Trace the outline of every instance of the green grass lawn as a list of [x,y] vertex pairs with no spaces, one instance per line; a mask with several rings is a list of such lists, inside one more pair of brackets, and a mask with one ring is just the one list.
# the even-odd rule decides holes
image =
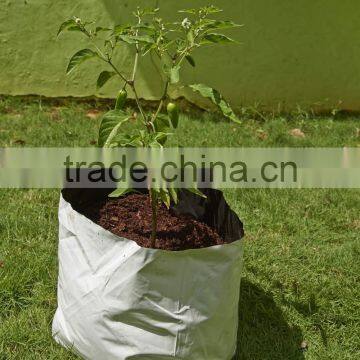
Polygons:
[[[360,192],[356,190],[285,190],[247,189],[243,190],[226,190],[226,197],[243,221],[246,229],[244,263],[244,275],[241,287],[239,345],[238,359],[360,359],[360,235]],[[60,190],[12,190],[0,189],[0,359],[75,359],[78,358],[55,344],[51,337],[51,322],[56,306],[57,260],[57,206]],[[272,117],[267,120],[255,120],[248,116],[240,126],[205,116],[182,116],[178,133],[171,140],[171,145],[201,146],[360,146],[358,118],[308,118],[302,114],[290,118]],[[56,107],[48,103],[5,98],[0,101],[0,147],[13,146],[89,146],[96,137],[99,120],[85,116],[92,106],[72,102]],[[305,134],[304,138],[292,137],[288,131],[294,128],[300,128]],[[301,341],[306,341],[309,347],[307,352],[300,352]]]

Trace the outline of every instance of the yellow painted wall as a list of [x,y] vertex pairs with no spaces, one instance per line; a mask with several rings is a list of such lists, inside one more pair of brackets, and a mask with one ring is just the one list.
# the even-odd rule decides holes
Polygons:
[[[321,106],[330,109],[338,107],[350,110],[360,110],[360,2],[352,0],[216,0],[214,4],[225,9],[224,17],[246,25],[232,34],[243,43],[238,46],[210,47],[195,54],[197,69],[187,68],[183,74],[183,83],[203,82],[217,88],[237,107],[253,105],[258,102],[270,109],[280,106],[292,108],[300,104],[304,108]],[[68,77],[65,76],[65,67],[70,56],[76,51],[86,46],[86,40],[81,35],[65,34],[58,41],[55,35],[60,23],[73,15],[96,20],[102,25],[126,22],[130,12],[138,5],[160,5],[164,16],[175,18],[177,9],[208,4],[210,1],[196,0],[139,0],[0,0],[0,94],[41,94],[47,96],[86,96],[93,95],[113,97],[118,87],[115,83],[107,85],[100,93],[96,92],[95,83],[98,73],[105,68],[95,61],[84,65],[80,71]],[[139,85],[141,96],[151,100],[159,95],[159,77],[150,59],[141,65]],[[119,55],[118,62],[125,70],[129,70],[132,59],[126,48]]]

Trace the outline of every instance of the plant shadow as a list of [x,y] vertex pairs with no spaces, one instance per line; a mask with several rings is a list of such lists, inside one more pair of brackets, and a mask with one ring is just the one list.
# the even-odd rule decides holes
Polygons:
[[300,346],[303,339],[301,331],[298,327],[294,327],[289,325],[281,310],[276,304],[271,295],[247,280],[243,280],[241,284],[239,310],[239,319],[238,346],[237,353],[233,360],[254,360],[259,359],[263,360],[288,359],[300,360],[305,358]]

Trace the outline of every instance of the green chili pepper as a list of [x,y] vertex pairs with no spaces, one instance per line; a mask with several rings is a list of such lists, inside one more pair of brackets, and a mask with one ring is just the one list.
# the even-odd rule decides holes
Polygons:
[[116,101],[115,109],[118,110],[120,110],[124,108],[126,100],[127,100],[127,91],[124,89],[123,89],[119,91]]
[[173,128],[177,128],[179,119],[179,110],[178,106],[174,103],[170,102],[167,106],[167,111]]

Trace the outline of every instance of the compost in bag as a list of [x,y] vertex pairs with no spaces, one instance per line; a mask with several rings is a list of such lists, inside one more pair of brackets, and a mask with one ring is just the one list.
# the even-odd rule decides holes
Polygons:
[[[122,198],[110,199],[112,198],[99,198],[92,202],[88,201],[81,202],[79,199],[76,205],[80,212],[93,221],[104,228],[121,237],[136,241],[139,246],[151,248],[151,242],[150,240],[152,228],[152,211],[150,197],[144,193],[134,193]],[[160,249],[176,251],[189,249],[193,249],[225,244],[232,241],[228,236],[226,239],[220,236],[213,224],[204,222],[204,214],[198,213],[194,213],[194,205],[199,207],[200,203],[196,201],[195,196],[191,198],[192,204],[187,204],[188,208],[184,207],[185,202],[183,202],[177,207],[173,207],[169,211],[163,203],[159,203],[157,211],[158,215],[157,236],[155,248]],[[240,232],[238,236],[243,234],[241,232],[243,227],[239,226]]]

